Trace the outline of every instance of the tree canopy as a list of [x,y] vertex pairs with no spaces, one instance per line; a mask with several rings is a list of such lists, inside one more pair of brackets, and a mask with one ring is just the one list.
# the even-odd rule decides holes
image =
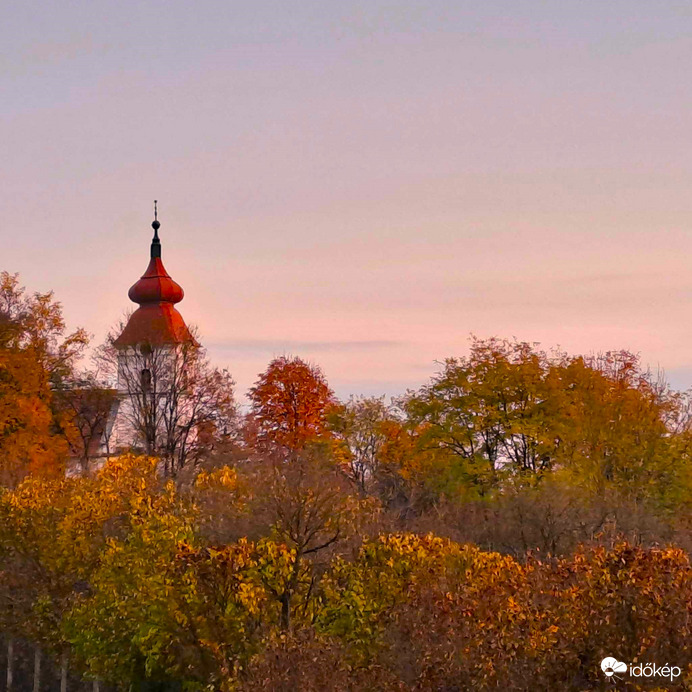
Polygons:
[[[8,646],[2,662],[26,677],[26,656],[34,652],[34,685],[39,686],[41,669],[59,669],[64,690],[74,678],[96,681],[107,689],[262,690],[598,689],[607,682],[599,663],[610,655],[628,663],[668,664],[669,676],[658,689],[684,689],[692,685],[692,480],[690,395],[674,390],[625,350],[594,356],[572,355],[513,340],[473,339],[467,354],[444,360],[427,383],[397,399],[356,397],[339,402],[320,368],[295,357],[273,359],[250,391],[249,413],[238,415],[230,373],[212,366],[198,341],[176,351],[140,350],[126,394],[142,401],[132,415],[139,448],[111,451],[103,458],[92,454],[118,394],[103,383],[104,370],[83,370],[78,361],[87,341],[82,331],[66,334],[61,309],[50,294],[27,295],[14,275],[3,274],[0,286],[0,635]],[[166,407],[149,408],[152,393],[164,379],[176,389]],[[116,364],[118,354],[106,347],[100,357]]]

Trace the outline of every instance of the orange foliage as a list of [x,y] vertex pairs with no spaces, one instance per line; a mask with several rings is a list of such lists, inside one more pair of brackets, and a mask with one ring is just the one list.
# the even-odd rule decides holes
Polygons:
[[70,372],[86,341],[86,336],[81,329],[65,337],[65,328],[60,304],[54,301],[51,293],[27,297],[16,276],[3,271],[0,275],[0,485],[12,487],[28,474],[47,476],[60,475],[67,452],[67,441],[59,432],[70,425],[53,407],[52,389],[58,386]]
[[[660,689],[688,689],[692,667],[692,570],[686,553],[674,548],[646,550],[623,542],[611,548],[584,549],[568,559],[543,561],[531,556],[524,565],[509,557],[428,535],[398,534],[366,542],[355,561],[336,560],[323,579],[316,626],[270,644],[268,651],[248,677],[248,689],[303,689],[458,690],[601,689],[607,682],[599,663],[610,654],[630,665],[640,662],[676,666],[677,679],[651,680]],[[651,689],[628,675],[622,689]],[[329,679],[320,678],[323,654],[331,667]]]
[[392,666],[403,656],[416,689],[497,689],[592,689],[604,680],[599,662],[608,655],[618,655],[618,660],[677,665],[684,671],[692,661],[692,571],[687,555],[679,549],[645,549],[622,543],[609,550],[601,547],[584,550],[567,559],[544,562],[533,557],[524,566],[506,557],[464,548],[444,573],[435,575],[430,571],[427,559],[420,569],[424,579],[412,580],[399,605],[382,626],[385,651],[380,660]]
[[53,420],[50,404],[50,391],[45,373],[38,365],[32,354],[15,349],[0,349],[0,429],[2,433],[0,437],[0,485],[13,488],[26,474],[43,475],[59,475],[68,448],[65,440],[52,434],[51,425]]
[[258,446],[265,448],[282,448],[294,452],[304,448],[307,443],[325,434],[327,412],[335,402],[334,395],[319,368],[308,364],[299,358],[280,357],[272,361],[250,392]]

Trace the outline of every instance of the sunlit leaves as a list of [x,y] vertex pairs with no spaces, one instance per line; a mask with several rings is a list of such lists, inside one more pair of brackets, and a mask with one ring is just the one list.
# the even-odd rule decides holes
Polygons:
[[70,426],[70,422],[54,404],[52,389],[60,385],[71,372],[87,341],[86,335],[81,329],[66,336],[61,306],[53,298],[52,293],[27,296],[16,275],[1,272],[0,277],[0,485],[12,487],[28,474],[54,476],[62,473],[68,449],[67,440],[59,433]]
[[289,451],[301,450],[309,441],[317,438],[325,432],[327,412],[334,403],[334,396],[319,368],[309,365],[299,358],[280,357],[272,361],[250,392],[253,416],[256,426],[257,442],[266,449],[279,447]]
[[563,353],[549,354],[527,343],[490,339],[486,341],[473,340],[469,357],[446,360],[442,372],[404,402],[410,428],[416,432],[418,454],[435,448],[449,453],[449,476],[464,480],[482,496],[502,491],[509,483],[531,485],[547,472],[559,472],[570,484],[582,486],[585,493],[621,492],[638,501],[651,500],[664,507],[682,499],[676,490],[682,481],[689,488],[689,406],[685,397],[675,394],[641,367],[636,356],[626,352],[615,352],[592,358],[570,357]]

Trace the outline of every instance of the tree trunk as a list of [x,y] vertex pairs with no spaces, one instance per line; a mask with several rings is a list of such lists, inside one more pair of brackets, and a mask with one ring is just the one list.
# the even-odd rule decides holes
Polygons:
[[34,669],[33,688],[33,692],[40,692],[41,663],[42,659],[42,653],[40,648],[36,647],[34,655]]
[[11,692],[13,687],[13,675],[14,653],[14,640],[10,637],[7,643],[7,661],[6,684],[6,688],[7,692]]
[[302,554],[302,550],[298,550],[295,559],[289,583],[286,588],[280,599],[282,607],[281,612],[281,627],[283,631],[288,631],[290,628],[291,604],[293,595],[297,589],[300,572]]
[[291,597],[290,593],[287,591],[282,594],[281,601],[281,629],[284,631],[288,631],[290,627],[290,607]]
[[63,653],[61,660],[61,675],[60,692],[67,692],[67,684],[68,662],[68,658],[67,653]]
[[93,687],[92,685],[93,692],[99,692],[100,688],[100,683],[98,679],[94,679],[93,682]]

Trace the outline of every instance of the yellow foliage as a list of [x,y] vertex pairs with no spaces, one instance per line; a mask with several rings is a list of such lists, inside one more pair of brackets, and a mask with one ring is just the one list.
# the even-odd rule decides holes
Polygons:
[[195,483],[195,487],[199,490],[224,490],[235,491],[238,486],[238,479],[237,472],[232,468],[228,466],[210,471],[201,471],[197,477]]

